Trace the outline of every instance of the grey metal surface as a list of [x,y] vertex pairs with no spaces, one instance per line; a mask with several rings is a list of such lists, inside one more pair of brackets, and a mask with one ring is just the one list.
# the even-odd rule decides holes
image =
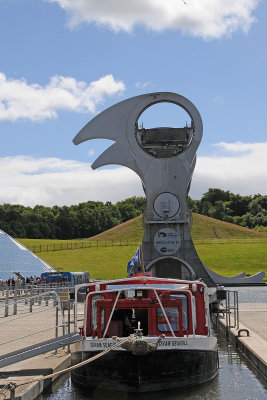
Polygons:
[[[112,140],[116,142],[99,156],[92,166],[93,170],[108,164],[117,164],[125,166],[137,173],[142,182],[147,201],[144,222],[144,237],[142,243],[142,251],[145,269],[155,276],[191,280],[202,278],[207,285],[213,287],[219,282],[223,283],[223,277],[213,273],[203,265],[196,251],[191,237],[189,211],[187,205],[187,198],[196,161],[196,152],[201,141],[203,129],[201,116],[194,104],[184,97],[176,93],[166,92],[156,92],[133,97],[118,103],[107,109],[88,122],[72,141],[77,145],[87,140],[99,138]],[[161,102],[168,102],[180,107],[186,111],[191,121],[190,126],[178,127],[156,127],[148,130],[143,126],[139,128],[139,118],[147,108]],[[260,274],[250,278],[244,278],[242,282],[260,282],[264,274]]]
[[24,277],[39,276],[44,272],[55,271],[52,267],[40,259],[34,254],[21,244],[3,231],[0,229],[0,278],[4,281],[8,280],[11,276],[17,279],[17,276],[12,272],[17,271]]
[[4,355],[0,356],[0,368],[31,358],[68,345],[75,343],[82,340],[82,337],[76,332],[72,332],[74,333],[69,333],[50,340],[39,343]]

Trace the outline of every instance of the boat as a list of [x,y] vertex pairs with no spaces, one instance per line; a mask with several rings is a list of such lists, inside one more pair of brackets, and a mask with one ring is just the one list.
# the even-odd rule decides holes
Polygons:
[[84,360],[83,365],[73,370],[71,375],[73,383],[90,388],[102,388],[130,392],[146,392],[187,387],[209,381],[215,377],[218,371],[218,363],[217,340],[212,334],[210,325],[208,288],[202,280],[192,281],[139,275],[134,277],[116,280],[90,282],[86,287],[87,294],[85,300],[84,319],[79,331],[83,338],[72,353],[72,361],[74,365]]

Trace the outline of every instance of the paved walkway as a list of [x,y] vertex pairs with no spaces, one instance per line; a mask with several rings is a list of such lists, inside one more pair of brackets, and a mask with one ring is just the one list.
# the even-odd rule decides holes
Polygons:
[[[240,322],[245,326],[251,331],[259,335],[263,339],[267,341],[267,303],[239,303],[239,312]],[[266,345],[267,348],[267,342]]]
[[[239,329],[231,328],[229,332],[229,337],[234,340],[234,342],[238,348],[252,363],[262,374],[267,379],[267,303],[239,303]],[[218,322],[225,330],[226,322],[226,318],[219,318]],[[249,332],[249,336],[247,336],[245,331],[241,332],[239,331],[246,328]],[[234,325],[233,317],[231,317],[231,323]]]
[[[52,300],[47,307],[44,301],[40,306],[37,304],[33,306],[33,312],[29,314],[29,303],[27,306],[23,301],[18,308],[18,315],[11,315],[5,318],[1,313],[0,322],[0,355],[6,354],[28,346],[42,342],[51,339],[55,338],[56,313],[56,309],[53,305]],[[0,369],[0,385],[5,385],[10,382],[14,382],[18,383],[27,381],[38,376],[42,376],[52,372],[66,368],[70,366],[71,360],[66,348],[64,349],[59,349],[56,355],[54,351],[23,361],[14,364]],[[34,383],[23,386],[16,389],[15,394],[22,400],[27,400],[36,398],[52,381],[47,379],[48,382]],[[78,320],[83,320],[83,305],[79,303],[78,314]],[[0,400],[9,398],[9,391],[2,394],[0,389]],[[63,331],[62,327],[58,329],[58,335],[62,335]],[[67,310],[64,311],[65,322],[67,322]],[[59,312],[59,324],[62,324],[62,318]],[[71,319],[73,322],[73,310],[71,310]],[[70,330],[73,331],[73,323]],[[16,338],[23,337],[20,339]]]

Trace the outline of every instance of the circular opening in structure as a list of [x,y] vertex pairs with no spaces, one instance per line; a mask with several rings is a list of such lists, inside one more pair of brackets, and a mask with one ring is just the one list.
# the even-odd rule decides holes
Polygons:
[[180,106],[176,104],[168,102],[159,102],[148,107],[137,119],[135,132],[137,141],[139,145],[145,152],[154,157],[159,158],[170,158],[178,155],[187,149],[191,142],[194,134],[194,129],[193,122],[189,114]]
[[187,265],[185,265],[182,261],[175,258],[162,258],[160,259],[155,261],[155,263],[151,266],[150,271],[152,272],[152,276],[154,276],[162,278],[168,278],[177,279],[190,280],[195,279],[194,274],[192,270],[190,271]]

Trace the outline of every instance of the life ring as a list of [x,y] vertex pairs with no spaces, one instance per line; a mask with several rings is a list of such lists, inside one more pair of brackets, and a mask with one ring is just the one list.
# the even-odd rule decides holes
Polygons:
[[40,284],[47,284],[47,278],[46,277],[42,277],[41,279],[40,277]]

